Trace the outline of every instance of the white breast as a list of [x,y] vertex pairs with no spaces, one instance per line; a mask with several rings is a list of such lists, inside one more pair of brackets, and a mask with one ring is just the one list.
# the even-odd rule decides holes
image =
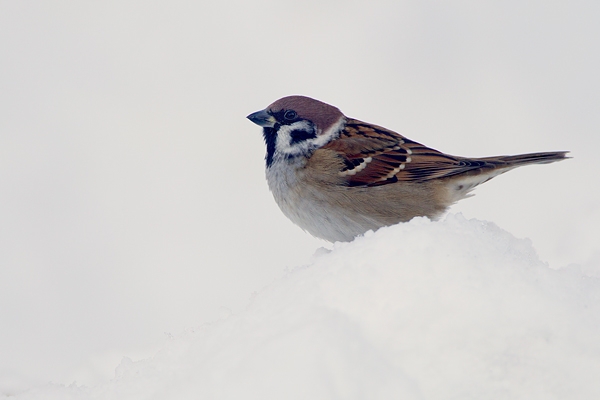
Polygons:
[[370,229],[376,229],[383,225],[364,215],[353,213],[339,207],[336,203],[331,201],[331,193],[325,193],[318,187],[302,180],[301,170],[304,166],[306,159],[300,157],[294,160],[276,160],[266,172],[267,182],[277,203],[284,214],[297,225],[314,236],[333,242],[338,241],[348,241]]

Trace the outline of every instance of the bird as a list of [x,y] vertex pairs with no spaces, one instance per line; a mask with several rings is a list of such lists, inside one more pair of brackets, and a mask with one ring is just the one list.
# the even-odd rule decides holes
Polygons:
[[568,151],[560,151],[477,158],[453,156],[425,146],[389,129],[345,116],[337,107],[306,96],[293,95],[279,99],[264,109],[248,115],[248,119],[263,128],[263,136],[266,147],[266,177],[269,188],[284,215],[301,228],[312,235],[330,242],[347,242],[366,232],[424,216],[434,220],[439,219],[452,204],[471,195],[471,191],[477,186],[507,171],[524,165],[552,163],[566,159]]

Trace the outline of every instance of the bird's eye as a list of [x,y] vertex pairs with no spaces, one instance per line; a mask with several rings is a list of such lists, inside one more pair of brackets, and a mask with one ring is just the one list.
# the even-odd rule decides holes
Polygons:
[[293,110],[286,110],[284,114],[284,119],[289,121],[293,120],[297,117],[297,113]]

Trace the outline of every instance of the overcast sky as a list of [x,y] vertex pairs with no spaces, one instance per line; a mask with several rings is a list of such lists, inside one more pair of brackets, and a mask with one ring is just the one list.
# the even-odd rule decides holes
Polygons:
[[0,372],[3,381],[23,384],[43,381],[93,383],[108,377],[122,356],[148,356],[167,331],[175,333],[243,309],[251,295],[291,267],[305,263],[323,242],[310,237],[284,218],[270,195],[264,177],[264,149],[260,129],[244,118],[284,95],[304,94],[338,106],[346,115],[390,128],[431,147],[456,155],[480,156],[569,149],[574,159],[556,164],[522,168],[492,180],[451,210],[472,218],[492,221],[518,237],[528,237],[550,267],[600,262],[600,182],[597,152],[600,144],[600,3],[593,1],[347,1],[102,1],[0,1]]

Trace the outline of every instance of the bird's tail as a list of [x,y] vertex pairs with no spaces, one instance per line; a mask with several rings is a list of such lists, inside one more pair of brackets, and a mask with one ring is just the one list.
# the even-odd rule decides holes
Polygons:
[[511,168],[529,164],[546,164],[563,160],[569,158],[567,155],[568,151],[560,151],[556,152],[550,152],[534,153],[506,156],[500,156],[480,158],[477,160],[488,162],[494,164],[500,168],[504,167]]
[[499,156],[469,159],[473,167],[478,167],[455,176],[447,184],[449,204],[470,196],[470,192],[477,186],[493,178],[494,177],[518,167],[531,164],[545,164],[563,160],[567,158],[567,151],[562,151],[558,152],[553,152],[533,153],[509,156]]

